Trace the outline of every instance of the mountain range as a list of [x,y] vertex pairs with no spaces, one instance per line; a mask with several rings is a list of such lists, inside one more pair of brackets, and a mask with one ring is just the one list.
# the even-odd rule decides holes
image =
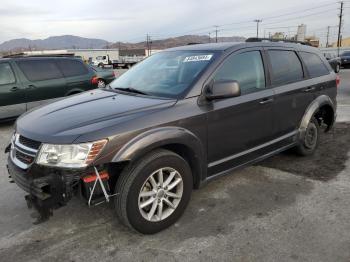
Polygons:
[[[71,35],[65,35],[61,36],[54,36],[43,39],[30,40],[25,38],[9,40],[0,44],[0,52],[16,52],[32,50],[43,50],[66,49],[88,49],[109,48],[132,49],[141,49],[146,48],[147,44],[145,41],[137,43],[129,43],[121,42],[111,43],[102,39],[87,38]],[[151,43],[152,49],[161,49],[184,45],[191,43],[209,43],[209,37],[204,35],[186,35],[184,36],[174,37],[161,40],[152,40]],[[218,37],[218,42],[240,42],[245,40],[245,38],[233,36],[234,37]],[[213,42],[215,39],[211,39]]]

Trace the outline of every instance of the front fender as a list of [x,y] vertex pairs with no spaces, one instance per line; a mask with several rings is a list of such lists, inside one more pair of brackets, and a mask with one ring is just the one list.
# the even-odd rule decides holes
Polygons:
[[184,128],[178,127],[159,127],[161,128],[152,129],[138,135],[123,146],[116,154],[113,158],[111,162],[117,162],[132,161],[141,157],[147,153],[157,148],[173,145],[179,145],[184,146],[189,149],[195,162],[196,167],[195,168],[199,176],[198,179],[203,180],[206,174],[205,170],[206,159],[204,147],[200,139],[194,134],[188,130]]
[[[326,105],[331,107],[335,115],[336,110],[335,106],[331,99],[331,98],[326,95],[322,95],[318,97],[308,106],[308,107],[301,121],[299,129],[300,137],[302,139],[304,138],[307,127],[312,118],[322,106]],[[332,122],[327,129],[328,130],[330,129],[333,124]],[[334,123],[335,118],[334,116],[333,121]]]

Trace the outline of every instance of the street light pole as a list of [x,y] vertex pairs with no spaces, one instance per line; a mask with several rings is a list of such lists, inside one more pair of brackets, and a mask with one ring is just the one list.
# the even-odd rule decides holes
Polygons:
[[259,23],[263,21],[260,19],[256,19],[253,21],[257,23],[257,38],[259,38]]

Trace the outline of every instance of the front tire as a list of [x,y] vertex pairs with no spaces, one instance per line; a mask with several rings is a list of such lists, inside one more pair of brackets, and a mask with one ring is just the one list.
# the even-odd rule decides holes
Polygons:
[[296,147],[296,151],[299,155],[304,156],[313,155],[316,150],[319,144],[320,138],[320,127],[318,122],[316,118],[314,116],[309,123],[307,127],[305,132],[305,136],[298,146]]
[[118,179],[115,191],[120,194],[115,198],[115,207],[119,220],[125,225],[143,234],[154,234],[168,227],[176,222],[182,215],[190,199],[193,184],[193,180],[191,170],[187,162],[180,156],[168,150],[157,150],[148,154],[125,170]]

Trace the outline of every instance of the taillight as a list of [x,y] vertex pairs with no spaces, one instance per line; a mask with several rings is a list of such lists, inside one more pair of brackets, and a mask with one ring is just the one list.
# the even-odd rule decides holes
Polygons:
[[337,89],[339,87],[340,83],[340,77],[338,74],[336,77],[336,83]]
[[117,75],[115,71],[113,71],[113,76],[116,77],[117,77]]
[[99,77],[95,76],[91,79],[91,83],[94,85],[97,85],[98,83],[98,78]]

